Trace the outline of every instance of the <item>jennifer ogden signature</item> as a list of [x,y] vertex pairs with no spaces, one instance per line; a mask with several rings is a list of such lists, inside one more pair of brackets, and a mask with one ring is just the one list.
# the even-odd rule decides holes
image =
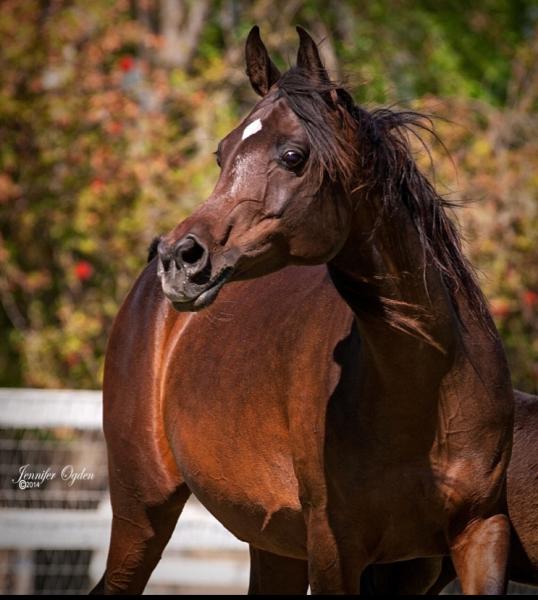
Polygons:
[[[22,490],[41,487],[44,482],[51,481],[58,478],[58,473],[58,472],[48,467],[44,470],[38,471],[31,471],[29,463],[20,467],[18,476],[10,481],[15,484]],[[93,472],[87,471],[85,467],[80,471],[76,471],[72,465],[66,465],[61,470],[59,474],[59,478],[63,481],[67,482],[68,487],[72,487],[77,481],[93,480],[95,476]]]

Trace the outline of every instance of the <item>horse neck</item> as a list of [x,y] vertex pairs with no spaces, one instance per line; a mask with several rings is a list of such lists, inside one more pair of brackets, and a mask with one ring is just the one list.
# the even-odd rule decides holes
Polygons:
[[[356,208],[348,236],[340,251],[328,264],[329,273],[337,290],[353,311],[361,339],[361,347],[353,377],[357,377],[357,393],[349,396],[350,407],[357,417],[355,423],[363,441],[384,439],[383,452],[415,458],[434,451],[437,462],[470,450],[471,456],[486,437],[494,456],[510,434],[513,405],[511,380],[502,345],[480,296],[470,276],[450,290],[434,256],[428,254],[421,237],[424,227],[414,222],[403,196],[386,200],[372,195],[350,199]],[[439,252],[438,262],[445,264],[452,254]],[[459,277],[465,265],[461,263],[450,269]],[[440,243],[454,243],[443,238]]]
[[[477,318],[466,294],[461,291],[450,294],[434,261],[425,254],[418,230],[403,202],[394,202],[394,210],[381,209],[383,217],[379,218],[381,203],[371,199],[358,203],[349,235],[341,250],[328,265],[330,275],[338,291],[354,312],[362,343],[359,357],[360,397],[351,400],[358,412],[360,422],[370,431],[396,445],[398,453],[421,453],[428,447],[430,437],[424,432],[448,432],[456,442],[469,443],[465,433],[476,426],[474,437],[478,439],[483,423],[499,423],[499,414],[511,418],[511,380],[501,342],[488,316]],[[451,415],[446,424],[442,415]]]
[[[461,341],[461,332],[458,317],[438,269],[427,259],[417,231],[406,208],[402,205],[380,219],[378,206],[373,199],[359,203],[348,238],[340,252],[329,264],[329,271],[336,288],[354,312],[357,325],[363,341],[364,355],[362,359],[369,363],[368,370],[376,373],[386,390],[388,385],[401,385],[401,376],[408,383],[415,377],[425,386],[433,385],[435,380],[440,380],[450,367]],[[432,381],[427,381],[422,375],[427,372]]]

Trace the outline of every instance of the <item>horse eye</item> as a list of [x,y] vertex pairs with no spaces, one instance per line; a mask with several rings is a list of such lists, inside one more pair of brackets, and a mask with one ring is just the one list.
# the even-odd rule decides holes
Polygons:
[[300,152],[293,150],[288,150],[282,155],[281,159],[283,163],[287,168],[291,169],[295,169],[304,162],[304,155]]
[[218,150],[213,153],[215,156],[216,162],[220,169],[221,165],[221,159],[219,150]]

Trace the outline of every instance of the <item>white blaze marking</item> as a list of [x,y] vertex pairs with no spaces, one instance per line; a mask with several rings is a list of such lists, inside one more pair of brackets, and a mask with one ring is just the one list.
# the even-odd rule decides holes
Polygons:
[[247,126],[245,128],[242,135],[242,140],[244,140],[262,129],[262,124],[260,119],[258,118]]

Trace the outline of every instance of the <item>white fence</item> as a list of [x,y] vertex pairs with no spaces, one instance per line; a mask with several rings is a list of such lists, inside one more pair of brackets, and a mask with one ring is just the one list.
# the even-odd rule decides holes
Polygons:
[[48,390],[34,389],[0,388],[0,428],[28,428],[51,429],[59,427],[68,427],[85,430],[102,430],[102,395],[100,391],[82,390]]
[[[31,592],[35,565],[29,557],[32,551],[41,550],[59,551],[64,550],[93,551],[89,567],[90,583],[95,583],[103,572],[110,533],[111,513],[106,491],[88,493],[88,497],[99,499],[91,509],[33,508],[12,507],[13,500],[25,499],[28,492],[11,485],[9,489],[4,489],[3,506],[0,510],[0,563],[15,552],[18,578],[23,582],[15,586],[15,590]],[[233,536],[195,500],[189,500],[159,565],[152,576],[148,591],[187,592],[245,592],[248,580],[248,547]],[[21,448],[15,455],[19,461],[24,455],[24,431],[71,430],[90,432],[96,437],[101,430],[101,392],[95,391],[12,389],[0,389],[0,429],[3,433],[3,447]],[[11,473],[15,475],[21,465],[13,463],[13,453],[2,452],[2,471],[5,479]],[[51,498],[77,493],[76,484],[72,488],[55,491]],[[19,433],[12,439],[5,441],[10,431]],[[68,569],[70,565],[54,565],[55,569]],[[31,490],[35,497],[39,498],[41,490]],[[6,565],[0,565],[0,574],[6,571]],[[40,442],[32,439],[33,447]]]

